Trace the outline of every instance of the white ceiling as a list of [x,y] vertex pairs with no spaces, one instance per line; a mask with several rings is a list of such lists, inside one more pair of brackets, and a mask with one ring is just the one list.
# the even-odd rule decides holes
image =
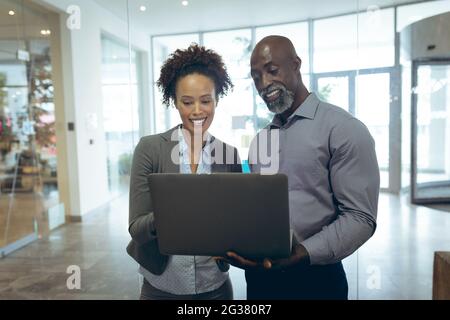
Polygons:
[[[414,2],[414,0],[189,0],[189,6],[183,6],[180,0],[128,0],[131,26],[138,28],[152,35],[159,34],[182,33],[198,31],[227,29],[290,22],[342,14],[350,12],[372,10],[377,7],[383,7]],[[127,20],[127,0],[94,0],[100,5],[124,20]],[[145,5],[148,9],[143,13],[139,9],[140,5]]]

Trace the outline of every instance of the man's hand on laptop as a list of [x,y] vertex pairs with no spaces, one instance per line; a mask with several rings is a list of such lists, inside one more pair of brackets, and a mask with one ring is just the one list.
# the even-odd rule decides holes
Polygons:
[[272,260],[268,258],[265,258],[263,264],[264,268],[267,269],[276,270],[285,269],[298,264],[304,264],[309,265],[309,255],[307,251],[304,246],[300,244],[296,244],[293,249],[289,258],[282,259]]
[[293,248],[291,255],[289,258],[273,260],[266,257],[262,262],[258,262],[253,260],[246,259],[233,252],[227,252],[227,257],[215,257],[215,259],[223,260],[236,267],[243,269],[259,268],[263,268],[269,270],[278,270],[287,268],[300,263],[305,264],[309,264],[309,256],[307,250],[300,244],[296,244]]
[[247,259],[231,251],[226,253],[228,254],[224,257],[214,257],[214,259],[219,260],[225,261],[234,266],[238,268],[244,269],[248,269],[262,267],[262,263],[252,260]]

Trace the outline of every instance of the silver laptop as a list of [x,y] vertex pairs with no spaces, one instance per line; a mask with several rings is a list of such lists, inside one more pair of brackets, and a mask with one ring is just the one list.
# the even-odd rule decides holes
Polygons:
[[289,218],[288,185],[287,177],[281,174],[267,175],[232,173],[218,173],[207,175],[185,174],[151,174],[148,179],[154,210],[156,231],[158,236],[159,248],[162,254],[181,255],[222,256],[228,251],[233,251],[245,257],[256,259],[267,257],[275,259],[289,257],[291,249],[291,240]]

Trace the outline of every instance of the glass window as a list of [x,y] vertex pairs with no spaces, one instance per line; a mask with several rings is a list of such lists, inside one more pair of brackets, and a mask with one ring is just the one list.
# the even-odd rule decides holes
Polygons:
[[356,80],[356,115],[368,128],[375,141],[376,152],[380,171],[380,188],[389,188],[389,135],[390,113],[390,73],[378,73],[376,74],[357,75]]
[[125,191],[127,187],[127,177],[129,173],[131,162],[132,148],[137,144],[139,137],[139,89],[140,89],[138,72],[139,68],[139,52],[131,50],[131,66],[130,63],[130,53],[127,46],[105,37],[102,37],[102,86],[103,108],[103,122],[107,151],[107,166],[110,192],[113,194],[118,194]]
[[215,113],[215,119],[212,124],[210,129],[211,133],[221,140],[226,142],[238,148],[241,158],[246,159],[248,154],[249,143],[255,132],[253,113],[253,83],[252,79],[237,79],[233,81],[234,85],[234,90],[221,100],[219,100]]
[[395,50],[394,45],[394,9],[385,9],[368,12],[318,20],[314,21],[314,73],[325,72],[392,66],[394,63]]
[[216,118],[221,121],[214,121],[211,127],[211,133],[220,139],[238,148],[241,158],[246,160],[248,153],[249,142],[255,133],[254,120],[253,81],[250,76],[250,57],[252,50],[251,29],[242,29],[230,31],[205,33],[204,36],[204,44],[206,48],[215,50],[223,58],[232,81],[234,85],[234,90],[221,100],[219,102],[216,111]]
[[250,68],[250,57],[252,49],[251,33],[250,29],[239,30],[205,33],[203,43],[208,49],[212,49],[222,56],[227,67],[228,73],[232,79],[236,79],[249,78]]
[[318,77],[318,84],[317,93],[320,99],[340,107],[349,112],[349,81],[348,76],[337,76],[335,77]]
[[190,44],[195,43],[199,43],[199,34],[184,34],[186,35],[163,36],[153,37],[153,61],[154,81],[156,82],[159,78],[161,67],[168,57],[172,53],[177,49],[182,49],[187,48]]

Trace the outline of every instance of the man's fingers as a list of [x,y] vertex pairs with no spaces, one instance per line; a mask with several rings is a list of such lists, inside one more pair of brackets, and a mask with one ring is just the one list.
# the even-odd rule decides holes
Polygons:
[[226,261],[226,258],[225,257],[217,256],[213,256],[213,258],[212,256],[213,260],[218,261]]
[[272,261],[272,269],[286,269],[298,264],[300,260],[293,256],[292,256],[289,258],[277,260]]
[[227,252],[227,256],[235,261],[240,265],[244,267],[254,267],[258,266],[258,263],[254,261],[248,260],[238,255],[233,252]]
[[272,267],[272,261],[270,259],[266,258],[267,259],[264,259],[263,265],[265,269],[271,269]]
[[283,260],[277,260],[272,263],[272,269],[276,270],[288,267],[290,264],[289,265],[289,260],[285,259],[281,259]]

